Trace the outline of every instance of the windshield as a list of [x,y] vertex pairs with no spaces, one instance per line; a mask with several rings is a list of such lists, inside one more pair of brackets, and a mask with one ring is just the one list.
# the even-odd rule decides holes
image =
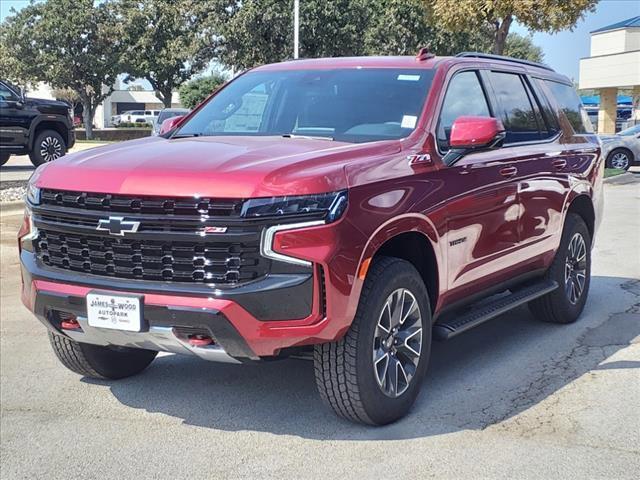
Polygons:
[[173,110],[170,111],[164,110],[159,113],[158,118],[158,123],[161,123],[166,120],[173,117],[177,116],[186,115],[188,112],[188,110],[179,111]]
[[636,134],[640,133],[640,124],[639,124],[632,127],[626,129],[619,132],[618,135],[625,136],[632,136]]
[[250,72],[237,78],[218,93],[175,133],[174,137],[235,135],[242,136],[261,136],[276,135],[294,138],[298,136],[320,137],[355,143],[406,137],[414,130],[433,76],[433,70],[417,69],[386,69],[292,70],[284,71]]

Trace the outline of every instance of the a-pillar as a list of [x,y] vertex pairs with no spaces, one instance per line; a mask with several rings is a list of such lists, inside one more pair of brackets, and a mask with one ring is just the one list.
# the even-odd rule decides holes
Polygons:
[[598,134],[615,134],[617,111],[617,88],[603,88],[599,90],[600,98],[600,104],[598,118]]
[[635,85],[632,90],[632,103],[633,107],[632,114],[632,124],[640,124],[640,85]]

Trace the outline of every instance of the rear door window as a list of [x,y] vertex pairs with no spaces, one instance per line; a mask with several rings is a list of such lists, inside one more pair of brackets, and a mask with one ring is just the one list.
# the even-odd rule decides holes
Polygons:
[[513,73],[490,71],[489,76],[497,102],[497,108],[496,115],[503,121],[506,131],[505,143],[514,143],[538,140],[547,136],[546,125],[540,125],[542,118],[539,111],[534,108],[529,94],[520,74]]
[[544,80],[547,86],[550,90],[559,106],[560,109],[564,114],[575,133],[581,134],[588,133],[593,133],[593,127],[586,111],[582,103],[573,86],[550,80]]
[[449,140],[452,126],[455,120],[461,116],[491,116],[490,110],[481,84],[476,71],[465,71],[455,75],[450,82],[447,89],[443,103],[438,124],[437,135],[438,146],[441,151],[449,150]]

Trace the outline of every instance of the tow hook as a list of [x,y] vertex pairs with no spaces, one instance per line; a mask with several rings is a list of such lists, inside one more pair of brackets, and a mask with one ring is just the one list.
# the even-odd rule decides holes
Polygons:
[[201,335],[191,335],[188,339],[189,344],[194,347],[204,347],[213,344],[214,342],[212,338],[207,336]]

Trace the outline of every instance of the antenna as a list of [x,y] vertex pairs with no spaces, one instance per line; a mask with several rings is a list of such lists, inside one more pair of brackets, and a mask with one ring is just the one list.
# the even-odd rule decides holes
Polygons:
[[436,57],[435,56],[431,51],[430,53],[430,47],[428,44],[427,46],[420,48],[420,49],[416,56],[416,60],[419,61],[425,61]]

